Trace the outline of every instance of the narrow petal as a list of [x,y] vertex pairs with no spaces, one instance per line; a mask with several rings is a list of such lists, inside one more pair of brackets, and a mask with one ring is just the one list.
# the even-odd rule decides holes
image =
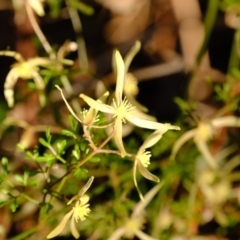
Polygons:
[[124,84],[125,74],[125,69],[124,62],[119,52],[119,51],[116,50],[114,56],[116,64],[117,74],[116,84],[115,95],[117,100],[122,100],[122,96]]
[[162,186],[162,184],[159,184],[155,186],[149,191],[148,192],[148,193],[144,195],[144,201],[141,201],[135,206],[132,214],[131,217],[136,217],[140,216],[145,208],[149,203],[152,199],[158,192]]
[[141,43],[140,41],[136,41],[135,43],[128,53],[125,57],[124,59],[125,67],[125,73],[127,73],[130,65],[133,59],[140,49],[141,47]]
[[182,146],[189,140],[195,136],[197,129],[193,129],[189,131],[188,131],[181,136],[175,143],[172,149],[172,153],[170,158],[174,159],[176,155]]
[[115,111],[114,108],[110,106],[95,100],[83,94],[80,94],[80,97],[91,107],[95,109],[105,113],[114,114]]
[[43,6],[40,0],[29,0],[29,3],[35,12],[40,16],[44,16],[45,14]]
[[157,239],[152,237],[146,234],[140,230],[136,230],[136,233],[135,233],[137,237],[141,240],[159,240]]
[[136,100],[135,103],[132,103],[130,100],[130,103],[134,106],[136,106],[136,108],[134,110],[134,114],[137,118],[138,117],[142,119],[145,119],[151,121],[157,122],[157,119],[154,117],[145,113],[146,112],[142,112],[136,105]]
[[106,240],[119,240],[125,233],[125,228],[121,227],[123,228],[119,228],[114,231],[114,233]]
[[200,151],[207,163],[211,168],[215,169],[217,168],[217,164],[216,160],[215,160],[210,152],[206,143],[206,142],[203,141],[199,139],[195,139],[195,142],[199,151]]
[[151,121],[143,119],[137,117],[133,114],[128,114],[126,117],[126,119],[135,125],[143,128],[157,130],[157,129],[162,131],[162,133],[164,133],[169,130],[180,130],[180,127],[172,125],[167,123],[163,124],[158,122]]
[[114,139],[117,146],[120,152],[122,157],[123,157],[127,154],[126,153],[123,143],[122,138],[122,123],[121,119],[116,118],[118,119],[115,120],[114,131]]
[[[148,112],[148,109],[143,105],[138,102],[132,95],[125,93],[126,96],[130,103],[134,106],[141,111],[146,112]],[[156,119],[153,117],[151,115],[151,118],[154,118],[154,119],[148,119],[150,120],[154,120]]]
[[144,201],[144,199],[142,194],[138,186],[138,184],[136,178],[137,163],[137,161],[134,162],[133,171],[133,176],[134,184],[138,192],[140,198],[143,203]]
[[142,164],[140,161],[137,161],[137,163],[138,169],[142,176],[149,180],[153,181],[158,182],[160,181],[158,177],[149,172]]
[[77,195],[73,197],[68,201],[67,205],[71,204],[72,202],[80,198],[82,197],[80,196],[83,196],[90,187],[94,179],[94,178],[95,177],[91,176],[86,184],[82,187]]
[[234,116],[226,116],[224,117],[216,118],[211,121],[212,126],[216,128],[223,127],[240,127],[240,118],[238,118]]
[[147,138],[139,149],[138,153],[139,151],[139,153],[144,151],[147,148],[149,148],[155,145],[161,138],[163,134],[161,130],[157,130],[155,131],[147,137]]
[[59,224],[53,231],[48,234],[47,239],[53,238],[54,237],[58,235],[62,232],[65,227],[67,222],[73,213],[73,211],[72,209],[69,213],[64,216],[62,220]]
[[80,236],[79,231],[77,230],[75,221],[73,217],[72,217],[70,225],[71,232],[75,239],[78,239]]
[[75,113],[71,107],[68,103],[67,100],[66,100],[61,88],[57,85],[54,86],[59,90],[64,101],[69,111],[75,118],[77,120],[78,120],[81,124],[83,119],[79,118]]
[[90,187],[91,186],[94,179],[94,178],[92,175],[87,182],[80,191],[79,194],[80,195],[84,195],[86,192]]

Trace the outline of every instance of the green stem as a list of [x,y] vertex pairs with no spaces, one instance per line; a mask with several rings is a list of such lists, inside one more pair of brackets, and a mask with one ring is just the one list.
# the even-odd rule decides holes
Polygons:
[[41,204],[36,200],[32,198],[24,193],[21,193],[21,196],[31,202],[37,205]]

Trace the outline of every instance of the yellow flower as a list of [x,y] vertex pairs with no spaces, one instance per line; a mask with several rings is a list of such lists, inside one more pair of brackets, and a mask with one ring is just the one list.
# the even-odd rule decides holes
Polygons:
[[140,201],[135,207],[130,217],[126,219],[124,226],[120,227],[117,229],[115,231],[108,239],[109,240],[117,240],[121,238],[123,236],[129,239],[133,239],[135,235],[138,239],[143,240],[157,240],[157,239],[150,236],[143,232],[142,229],[144,228],[143,224],[145,223],[144,217],[142,216],[145,208],[149,203],[151,200],[157,193],[161,187],[160,185],[157,185],[148,192],[144,197],[145,201]]
[[[78,114],[78,115],[76,114],[68,103],[60,87],[56,85],[57,89],[59,90],[64,101],[69,111],[73,116],[74,118],[84,125],[88,126],[92,126],[94,123],[98,121],[98,114],[97,116],[98,111],[93,108],[91,108],[88,110],[85,109]],[[100,102],[105,101],[108,95],[108,92],[106,92],[98,101]]]
[[39,73],[39,67],[52,68],[53,66],[57,68],[58,68],[61,63],[63,64],[70,65],[73,63],[71,60],[65,59],[61,59],[54,61],[47,58],[45,58],[37,57],[26,60],[19,53],[12,51],[0,51],[0,55],[11,57],[15,58],[17,62],[12,65],[10,70],[6,78],[6,80],[4,86],[4,94],[9,106],[9,107],[13,107],[14,103],[14,87],[18,79],[21,78],[27,80],[32,79],[35,83],[37,88],[40,92],[40,94],[39,99],[42,106],[46,105],[45,104],[45,97],[43,93],[43,91],[45,87],[45,83],[43,79]]
[[76,201],[75,205],[71,208],[73,209],[65,215],[62,220],[59,224],[53,231],[49,233],[47,237],[48,239],[53,238],[60,234],[63,230],[65,228],[66,224],[71,217],[70,228],[73,236],[77,239],[81,236],[80,235],[76,227],[76,222],[77,224],[80,219],[80,221],[84,221],[91,210],[90,210],[88,202],[89,200],[89,196],[84,193],[88,190],[92,183],[95,177],[91,177],[85,185],[80,191],[78,195],[72,198],[67,204],[68,205],[72,203],[74,201]]
[[181,136],[174,145],[173,147],[172,154],[172,158],[174,158],[175,157],[177,153],[183,145],[184,144],[192,138],[193,138],[194,141],[198,149],[201,153],[211,168],[215,169],[217,168],[217,164],[213,157],[208,148],[207,143],[211,138],[213,138],[215,132],[218,128],[227,127],[240,127],[240,118],[238,118],[234,116],[225,116],[223,117],[215,118],[207,122],[208,121],[202,122],[200,122],[197,127],[193,129],[188,131]]
[[173,126],[169,128],[169,124],[164,124],[152,121],[142,118],[140,118],[138,113],[136,113],[135,108],[128,100],[125,96],[124,100],[122,96],[123,94],[123,90],[125,75],[125,67],[124,62],[119,52],[115,51],[114,57],[116,62],[117,72],[117,79],[116,84],[115,97],[113,100],[112,105],[108,105],[95,100],[83,94],[79,96],[91,107],[99,111],[113,115],[114,123],[114,133],[113,135],[117,146],[120,151],[122,157],[124,157],[126,154],[122,139],[122,125],[128,121],[133,124],[139,127],[156,130],[155,129],[163,130],[167,129],[179,129],[179,127]]
[[142,200],[144,200],[141,192],[138,186],[136,178],[136,170],[138,169],[142,176],[143,176],[147,179],[152,181],[159,182],[159,178],[152,174],[147,170],[147,168],[150,164],[151,153],[150,151],[146,151],[146,149],[151,147],[157,143],[161,138],[164,133],[170,129],[180,130],[176,127],[169,124],[165,124],[165,128],[161,129],[162,130],[157,130],[150,135],[147,138],[139,149],[135,157],[134,165],[133,170],[133,177],[134,183],[141,199]]

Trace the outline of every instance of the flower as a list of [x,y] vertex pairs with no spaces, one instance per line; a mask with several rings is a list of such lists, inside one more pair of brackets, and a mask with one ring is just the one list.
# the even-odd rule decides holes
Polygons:
[[0,55],[8,56],[10,57],[14,57],[17,61],[17,63],[14,63],[11,67],[11,69],[8,74],[4,85],[4,94],[9,106],[9,107],[13,107],[14,103],[14,99],[13,97],[14,93],[13,89],[18,79],[18,78],[27,79],[25,80],[33,79],[35,83],[37,88],[40,92],[40,94],[39,99],[42,106],[46,105],[45,104],[45,97],[43,93],[41,92],[43,91],[45,87],[45,83],[43,79],[39,73],[39,67],[46,67],[50,68],[54,65],[52,64],[55,63],[57,68],[58,67],[60,63],[70,65],[73,63],[71,60],[65,59],[60,59],[56,61],[51,60],[47,58],[45,58],[37,57],[26,60],[19,53],[12,51],[0,51]]
[[108,239],[109,240],[115,240],[119,239],[123,236],[131,239],[135,236],[139,238],[141,240],[157,240],[157,239],[150,236],[143,232],[142,229],[144,228],[143,224],[145,223],[145,220],[143,216],[143,212],[145,208],[149,203],[151,200],[157,193],[161,187],[159,184],[154,187],[144,196],[145,200],[144,202],[140,201],[135,207],[131,215],[126,221],[124,225],[125,226],[120,227],[117,229],[115,231]]
[[[88,109],[90,110],[83,109],[83,111],[81,111],[79,115],[76,114],[68,103],[60,87],[56,85],[57,89],[59,90],[64,101],[69,111],[73,116],[74,118],[84,125],[88,126],[92,126],[94,123],[98,121],[98,117],[97,115],[98,111],[97,111],[93,108]],[[108,95],[108,92],[107,92],[97,101],[101,102],[105,100]]]
[[[124,99],[122,98],[125,75],[125,67],[124,62],[119,52],[115,51],[114,57],[116,62],[117,72],[117,79],[116,84],[115,97],[113,100],[112,105],[108,105],[95,100],[83,94],[80,94],[80,97],[91,107],[99,111],[113,115],[114,123],[114,129],[113,136],[115,140],[117,146],[120,151],[122,157],[124,157],[126,154],[122,139],[122,125],[128,121],[133,124],[139,127],[156,130],[157,129],[161,130],[170,129],[168,124],[164,124],[144,119],[139,117],[135,110],[135,106],[130,103],[126,97]],[[171,126],[171,129],[179,130],[179,127],[175,126]]]
[[151,153],[150,151],[146,151],[146,149],[151,147],[157,143],[161,138],[164,133],[170,129],[174,129],[172,125],[168,124],[167,123],[165,128],[161,130],[157,130],[150,135],[147,138],[139,149],[135,157],[134,165],[133,170],[133,175],[134,183],[136,187],[139,194],[141,200],[144,201],[144,199],[140,190],[137,183],[136,176],[136,170],[138,169],[142,176],[143,176],[147,179],[152,181],[159,182],[159,178],[152,174],[147,170],[147,168],[150,164]]
[[217,168],[217,164],[209,150],[207,146],[207,142],[212,138],[213,138],[215,132],[218,128],[225,127],[240,127],[240,118],[238,118],[234,116],[223,116],[225,117],[221,117],[215,118],[209,121],[204,121],[200,122],[196,128],[188,131],[181,136],[176,142],[173,147],[172,154],[172,158],[174,158],[175,157],[177,153],[183,145],[185,143],[192,138],[193,138],[194,141],[198,149],[204,157],[208,164],[211,168],[215,169]]
[[80,220],[80,221],[84,221],[91,210],[90,210],[88,202],[89,200],[89,196],[84,193],[88,190],[92,183],[95,177],[91,177],[81,190],[79,191],[78,195],[73,197],[67,204],[68,205],[72,203],[74,201],[76,201],[75,205],[71,208],[73,209],[65,215],[62,220],[59,224],[53,231],[49,233],[47,237],[48,239],[53,238],[60,234],[63,230],[65,228],[66,224],[71,217],[70,228],[73,236],[77,239],[81,236],[80,235],[76,227],[76,223]]

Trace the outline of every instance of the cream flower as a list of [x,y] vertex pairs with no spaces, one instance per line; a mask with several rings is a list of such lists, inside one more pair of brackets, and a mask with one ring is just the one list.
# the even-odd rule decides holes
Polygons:
[[135,157],[134,165],[133,170],[133,175],[134,183],[140,196],[141,200],[144,200],[141,192],[138,186],[136,178],[136,170],[138,169],[142,176],[143,176],[147,179],[152,181],[159,182],[159,178],[152,174],[147,170],[147,168],[150,164],[151,153],[150,151],[146,151],[146,149],[151,147],[157,143],[161,138],[164,133],[170,129],[180,130],[179,129],[181,128],[174,128],[176,127],[171,125],[167,123],[165,129],[159,130],[157,130],[150,135],[148,137],[139,149]]
[[[22,56],[18,53],[13,51],[2,51],[1,50],[0,55],[11,56],[9,57],[14,57],[18,62],[12,65],[12,67],[7,76],[6,79],[4,86],[4,94],[9,106],[9,107],[13,107],[14,103],[14,99],[13,97],[14,93],[13,89],[18,79],[18,78],[27,79],[33,79],[35,83],[37,88],[41,91],[45,88],[45,84],[42,78],[38,72],[39,72],[39,66],[43,67],[51,64],[53,62],[52,61],[46,58],[41,58],[39,57],[26,60],[24,60]],[[45,102],[45,97],[44,95],[40,93],[40,100],[43,105]]]
[[[88,110],[85,109],[78,114],[78,115],[76,114],[68,103],[60,87],[56,85],[57,89],[59,90],[64,101],[69,111],[73,116],[74,118],[84,125],[88,126],[92,126],[94,123],[98,121],[98,114],[97,116],[98,111],[93,108],[91,108]],[[105,101],[108,95],[108,92],[106,92],[98,101],[100,102]]]
[[157,185],[148,192],[144,197],[145,201],[140,201],[135,207],[131,215],[126,221],[124,225],[125,226],[120,227],[117,229],[115,231],[108,239],[109,240],[117,240],[124,236],[125,237],[131,239],[135,236],[139,238],[141,240],[157,240],[157,239],[150,236],[143,232],[142,230],[144,227],[143,225],[145,222],[143,215],[144,210],[151,200],[157,193],[161,187],[160,185]]
[[[114,133],[113,135],[117,146],[120,151],[122,157],[124,157],[126,154],[122,139],[122,125],[128,121],[135,125],[139,127],[150,129],[165,131],[165,129],[170,129],[168,124],[164,124],[144,119],[139,117],[135,111],[135,107],[126,98],[122,99],[123,90],[125,75],[125,69],[124,62],[119,52],[115,51],[114,57],[116,62],[117,72],[117,80],[116,84],[115,97],[113,100],[112,105],[108,105],[97,101],[83,94],[79,95],[88,105],[97,110],[102,112],[107,113],[112,115],[114,120]],[[178,129],[180,128],[173,125],[171,129]]]
[[173,159],[175,157],[177,153],[183,145],[184,144],[189,140],[190,140],[192,137],[198,149],[201,153],[207,162],[210,167],[214,169],[217,167],[217,164],[213,157],[208,148],[207,143],[211,138],[213,138],[215,132],[218,128],[227,127],[240,127],[240,118],[238,118],[234,116],[225,116],[223,117],[215,118],[207,122],[200,122],[196,128],[188,131],[181,136],[173,146],[172,155]]
[[76,201],[75,205],[71,208],[73,209],[65,215],[62,220],[59,224],[53,231],[49,233],[47,237],[48,239],[53,238],[60,234],[63,230],[65,228],[66,224],[71,217],[70,228],[73,236],[77,239],[81,236],[80,235],[76,227],[76,222],[77,224],[80,219],[80,221],[84,221],[91,210],[90,210],[88,202],[89,200],[89,196],[84,193],[88,190],[92,183],[94,179],[92,176],[80,191],[78,195],[72,198],[67,204],[68,205],[72,203],[74,201]]
[[21,78],[27,80],[32,79],[35,83],[37,88],[40,92],[40,94],[39,99],[42,106],[44,106],[45,102],[45,97],[43,93],[43,91],[45,87],[45,83],[43,79],[39,73],[39,67],[52,68],[53,66],[57,68],[58,68],[59,64],[63,64],[70,65],[73,63],[71,60],[65,59],[60,59],[56,61],[51,60],[47,58],[45,58],[37,57],[26,60],[19,53],[12,51],[0,51],[0,55],[11,57],[15,58],[17,62],[12,65],[11,69],[8,74],[4,85],[4,94],[9,106],[9,107],[13,107],[14,103],[14,87],[18,79]]

